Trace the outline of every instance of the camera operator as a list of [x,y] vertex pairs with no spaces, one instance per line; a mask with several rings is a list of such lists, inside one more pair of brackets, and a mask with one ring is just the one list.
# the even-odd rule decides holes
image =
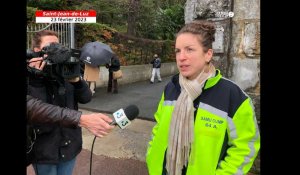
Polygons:
[[[34,124],[33,127],[36,132],[36,140],[32,152],[33,156],[32,163],[36,174],[41,175],[48,175],[52,174],[61,175],[71,175],[74,167],[76,158],[82,148],[82,132],[80,126],[72,127],[65,127],[61,125]],[[42,56],[34,57],[28,61],[28,66],[36,70],[34,73],[29,71],[28,78],[28,94],[44,102],[66,108],[78,110],[78,103],[88,103],[92,98],[92,94],[86,82],[78,76],[67,78],[62,76],[56,72],[50,72],[55,74],[54,78],[44,71],[46,68],[50,68],[45,60],[50,54],[43,54]],[[34,52],[39,53],[44,48],[52,43],[59,43],[58,35],[56,32],[48,30],[43,30],[34,34],[32,41],[32,47]],[[59,65],[50,67],[53,71],[57,71],[60,68]]]
[[85,128],[93,134],[98,137],[104,137],[115,127],[108,124],[114,121],[109,117],[101,113],[96,113],[84,114],[80,111],[75,110],[61,107],[43,102],[40,100],[29,95],[27,95],[27,123],[28,121],[27,130],[27,152],[26,167],[32,163],[32,153],[31,151],[34,146],[36,135],[30,126],[35,123],[44,124],[55,124],[67,127],[74,127],[79,126]]
[[103,137],[107,135],[114,126],[109,125],[113,120],[108,116],[101,113],[96,113],[84,114],[80,111],[64,108],[54,105],[43,102],[40,100],[29,95],[27,95],[27,119],[29,123],[37,123],[42,124],[40,123],[53,124],[58,124],[62,126],[71,127],[78,126],[83,127],[89,130],[93,134],[98,137]]

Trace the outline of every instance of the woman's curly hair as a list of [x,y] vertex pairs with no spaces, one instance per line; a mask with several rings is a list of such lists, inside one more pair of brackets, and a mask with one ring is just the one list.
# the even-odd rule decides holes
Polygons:
[[215,26],[212,22],[201,20],[195,20],[185,25],[177,34],[177,36],[184,33],[191,33],[196,35],[200,35],[202,37],[199,37],[199,41],[202,45],[204,47],[204,51],[207,52],[208,49],[212,49],[212,44],[215,40],[215,34],[216,30]]

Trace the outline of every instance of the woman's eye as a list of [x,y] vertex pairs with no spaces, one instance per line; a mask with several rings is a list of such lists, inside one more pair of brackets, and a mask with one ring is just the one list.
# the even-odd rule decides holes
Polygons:
[[188,48],[186,49],[188,53],[194,50],[190,48]]

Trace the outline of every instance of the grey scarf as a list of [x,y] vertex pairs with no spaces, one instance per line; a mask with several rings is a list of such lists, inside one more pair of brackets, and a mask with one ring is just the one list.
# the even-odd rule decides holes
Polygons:
[[202,89],[207,79],[214,76],[215,72],[215,68],[210,62],[203,70],[194,80],[190,80],[186,78],[179,74],[179,83],[181,87],[181,92],[176,102],[172,116],[169,131],[169,137],[167,154],[166,158],[167,158],[166,168],[169,175],[181,175],[183,166],[187,166],[189,158],[191,145],[193,141],[194,137],[194,108],[193,101],[202,93]]

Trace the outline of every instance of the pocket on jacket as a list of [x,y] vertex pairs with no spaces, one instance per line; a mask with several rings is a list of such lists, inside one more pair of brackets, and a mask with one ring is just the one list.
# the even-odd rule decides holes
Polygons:
[[37,135],[41,135],[45,134],[50,133],[54,130],[54,127],[53,126],[39,125],[35,125],[34,128]]
[[47,94],[46,88],[44,87],[36,87],[28,86],[28,94],[32,96],[33,97],[37,98],[45,102],[47,101],[47,98],[45,94]]

